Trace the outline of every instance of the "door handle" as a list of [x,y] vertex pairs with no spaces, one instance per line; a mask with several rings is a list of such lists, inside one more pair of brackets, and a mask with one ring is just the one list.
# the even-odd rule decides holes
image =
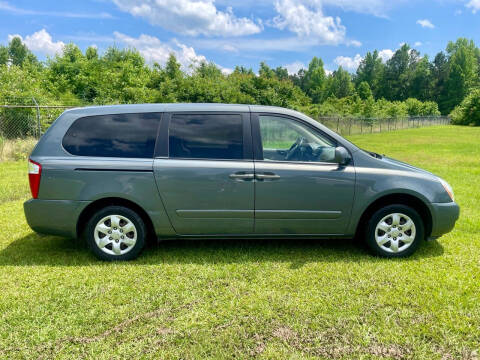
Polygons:
[[280,178],[280,176],[276,174],[267,172],[265,173],[256,174],[255,177],[258,180],[276,180]]
[[229,175],[230,179],[237,180],[245,180],[245,181],[249,180],[253,180],[255,177],[256,176],[252,173],[241,172],[237,172]]

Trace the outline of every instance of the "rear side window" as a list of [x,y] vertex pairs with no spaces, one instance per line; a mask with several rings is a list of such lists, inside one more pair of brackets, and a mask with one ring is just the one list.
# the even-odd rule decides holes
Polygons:
[[66,150],[73,155],[86,156],[109,157],[142,158],[152,158],[155,146],[157,130],[161,116],[159,113],[141,113],[139,114],[118,114],[91,116],[77,119],[68,130],[63,140],[63,145]]
[[214,114],[210,115],[204,114],[177,114],[172,116],[169,127],[169,157],[174,158],[230,159],[243,159],[243,124],[241,115],[233,114]]

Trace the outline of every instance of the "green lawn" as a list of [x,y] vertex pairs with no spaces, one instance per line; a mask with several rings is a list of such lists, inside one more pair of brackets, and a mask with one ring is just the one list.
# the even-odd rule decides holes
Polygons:
[[36,235],[27,227],[21,204],[28,195],[25,162],[0,164],[0,358],[56,358],[60,359],[83,358],[102,359],[123,358],[172,359],[236,358],[285,358],[368,359],[372,358],[451,359],[477,359],[480,350],[480,128],[446,126],[404,130],[388,133],[352,136],[351,140],[365,148],[404,160],[432,171],[452,183],[462,213],[455,230],[438,241],[426,243],[409,259],[387,260],[370,256],[363,247],[351,241],[170,241],[147,249],[138,261],[126,263],[103,263],[94,259],[83,246],[70,239]]

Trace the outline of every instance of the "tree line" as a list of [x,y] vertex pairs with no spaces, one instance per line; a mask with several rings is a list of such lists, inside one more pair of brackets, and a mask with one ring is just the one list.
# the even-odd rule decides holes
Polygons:
[[100,55],[95,47],[88,47],[84,53],[74,43],[64,46],[63,52],[42,62],[23,44],[20,38],[14,37],[7,46],[0,46],[0,103],[27,101],[33,96],[42,104],[66,104],[73,105],[166,102],[217,102],[273,105],[297,109],[313,116],[334,115],[372,117],[398,117],[402,116],[450,114],[480,83],[480,51],[472,40],[461,38],[454,42],[449,42],[445,50],[438,53],[433,60],[404,44],[384,63],[378,51],[368,52],[361,62],[355,74],[350,73],[341,67],[328,74],[320,57],[313,57],[307,68],[290,75],[285,67],[272,68],[265,62],[260,63],[258,75],[251,69],[238,65],[231,74],[225,74],[213,63],[204,62],[195,64],[185,71],[172,53],[164,66],[155,63],[149,66],[137,50],[110,47]]

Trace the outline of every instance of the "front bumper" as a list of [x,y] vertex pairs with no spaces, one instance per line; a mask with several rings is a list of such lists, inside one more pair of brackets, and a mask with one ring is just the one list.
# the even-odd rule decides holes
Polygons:
[[460,211],[458,204],[454,202],[447,203],[432,203],[431,205],[432,225],[431,238],[437,238],[440,236],[449,232],[454,228],[455,224],[459,217]]
[[28,225],[36,232],[44,234],[65,236],[74,238],[77,236],[76,229],[78,218],[83,210],[90,202],[86,201],[56,200],[52,200],[30,199],[24,203],[24,211]]

